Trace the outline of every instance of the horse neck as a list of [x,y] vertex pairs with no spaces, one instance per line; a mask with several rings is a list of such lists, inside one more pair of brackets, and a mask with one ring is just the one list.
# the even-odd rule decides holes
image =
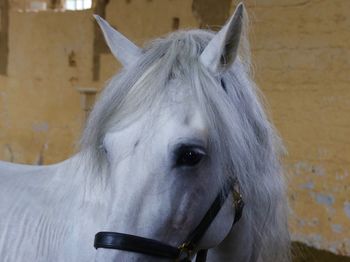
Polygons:
[[[53,220],[58,219],[69,220],[79,219],[96,210],[101,209],[104,197],[103,192],[97,184],[97,175],[102,176],[102,174],[95,174],[88,165],[82,153],[79,153],[74,156],[64,161],[57,164],[45,166],[28,166],[19,170],[22,170],[13,176],[17,183],[10,183],[15,186],[23,188],[16,197],[24,199],[28,199],[40,209],[43,216],[50,216]],[[56,210],[62,210],[57,213]],[[30,208],[30,206],[22,208]]]
[[[92,237],[100,229],[106,208],[103,205],[103,191],[94,189],[91,185],[94,175],[85,168],[84,160],[79,154],[63,162],[48,166],[28,166],[5,163],[0,163],[0,207],[0,215],[1,219],[0,228],[0,254],[23,258],[23,262],[26,255],[25,250],[35,248],[30,253],[28,261],[34,261],[35,253],[45,249],[43,256],[47,257],[47,261],[54,261],[48,258],[52,255],[73,257],[89,253],[93,244]],[[15,251],[6,244],[10,243],[15,247],[21,246],[23,251]],[[79,249],[68,247],[76,247],[77,243],[83,248]],[[24,231],[26,237],[18,238]],[[62,259],[59,261],[72,261],[72,259]]]
[[98,169],[93,168],[87,159],[86,160],[83,153],[78,153],[77,155],[59,164],[56,169],[52,182],[57,181],[56,187],[59,189],[54,197],[57,201],[61,201],[61,198],[66,199],[71,199],[73,204],[79,206],[79,209],[84,212],[87,209],[95,209],[96,207],[101,205],[105,202],[106,192],[103,188],[102,178],[104,177],[104,172],[103,168],[96,170]]

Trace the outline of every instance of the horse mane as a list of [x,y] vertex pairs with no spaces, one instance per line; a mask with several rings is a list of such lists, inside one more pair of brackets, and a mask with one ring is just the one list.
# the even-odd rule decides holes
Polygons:
[[[248,224],[250,229],[244,234],[250,234],[255,247],[263,261],[284,261],[289,260],[289,238],[286,214],[286,201],[283,174],[280,162],[280,157],[283,151],[281,142],[263,107],[262,98],[252,78],[248,41],[244,34],[242,38],[240,54],[231,68],[220,75],[214,76],[199,63],[198,58],[215,33],[202,30],[191,30],[189,31],[178,31],[167,36],[153,41],[145,47],[141,57],[135,64],[128,68],[124,68],[119,74],[111,79],[101,95],[89,117],[81,142],[82,151],[94,168],[101,168],[106,164],[103,149],[103,139],[107,131],[113,128],[122,128],[147,110],[159,104],[171,94],[176,93],[188,94],[191,98],[196,100],[207,117],[211,132],[210,139],[211,150],[215,156],[219,156],[218,160],[222,169],[218,178],[224,181],[225,176],[230,176],[238,180],[246,204],[242,218]],[[184,82],[175,90],[169,90],[168,82],[175,79]],[[223,81],[226,91],[221,87]]]

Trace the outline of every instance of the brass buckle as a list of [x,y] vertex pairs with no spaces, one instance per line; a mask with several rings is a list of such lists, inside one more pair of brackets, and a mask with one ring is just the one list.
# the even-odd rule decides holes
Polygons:
[[232,192],[233,200],[233,204],[234,208],[235,208],[239,207],[242,203],[242,196],[240,192],[239,193],[239,188],[236,183],[233,187],[232,185]]
[[235,223],[239,221],[242,216],[242,215],[244,204],[243,198],[241,192],[240,194],[240,189],[238,184],[236,182],[236,184],[232,186],[233,207],[235,210],[235,215],[233,223],[235,224]]
[[[178,247],[178,248],[180,251],[180,253],[178,259],[175,260],[175,262],[185,261],[187,261],[183,259],[188,259],[186,260],[191,261],[191,258],[193,254],[193,248],[191,244],[187,242],[185,242]],[[185,257],[181,256],[184,254],[185,254]]]

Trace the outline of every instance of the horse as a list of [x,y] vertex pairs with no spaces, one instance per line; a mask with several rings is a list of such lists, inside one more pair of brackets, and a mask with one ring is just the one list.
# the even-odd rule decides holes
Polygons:
[[94,237],[97,232],[118,232],[123,237],[127,234],[144,239],[157,243],[165,243],[169,246],[179,246],[200,222],[227,182],[234,181],[245,203],[241,219],[234,223],[237,210],[233,207],[234,195],[229,192],[226,197],[221,197],[218,211],[201,236],[193,250],[188,250],[186,262],[195,257],[198,250],[209,249],[207,261],[289,261],[290,242],[287,221],[287,205],[281,160],[284,150],[280,139],[264,108],[262,96],[252,78],[247,37],[247,15],[243,4],[239,4],[234,13],[218,33],[207,30],[198,30],[177,31],[155,40],[140,48],[112,27],[101,17],[95,16],[112,53],[123,65],[121,71],[109,81],[91,112],[82,136],[80,149],[74,156],[60,163],[44,166],[34,166],[0,162],[0,257],[3,262],[93,261],[100,262],[125,261],[172,261],[173,259],[137,252],[107,248],[94,248]]

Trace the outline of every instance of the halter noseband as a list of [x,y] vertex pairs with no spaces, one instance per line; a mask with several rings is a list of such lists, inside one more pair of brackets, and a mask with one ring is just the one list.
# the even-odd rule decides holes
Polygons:
[[233,202],[235,210],[235,215],[233,223],[234,224],[240,219],[243,211],[244,203],[235,183],[231,182],[223,187],[202,219],[195,229],[190,233],[185,242],[182,243],[179,247],[175,247],[156,240],[122,233],[112,232],[100,232],[95,235],[94,247],[97,249],[100,248],[114,249],[140,253],[148,255],[171,259],[180,262],[190,262],[196,251],[197,253],[196,258],[196,262],[206,262],[207,250],[201,250],[197,251],[197,245],[219,212],[230,192],[233,194]]

